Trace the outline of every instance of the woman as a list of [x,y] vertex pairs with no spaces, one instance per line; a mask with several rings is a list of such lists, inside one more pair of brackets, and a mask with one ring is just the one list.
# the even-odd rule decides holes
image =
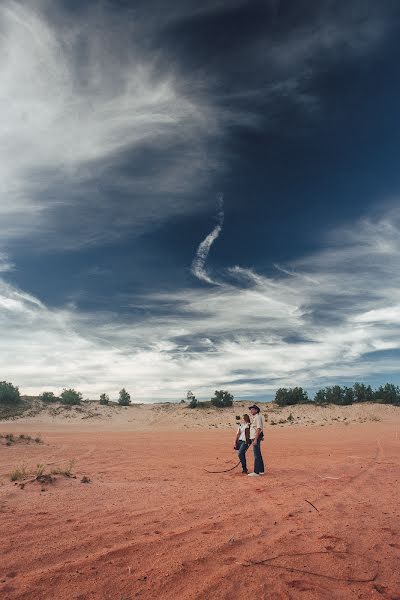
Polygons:
[[238,456],[240,460],[242,467],[242,474],[247,474],[248,473],[246,461],[246,452],[250,444],[250,419],[248,414],[244,414],[238,429],[234,449],[238,451]]

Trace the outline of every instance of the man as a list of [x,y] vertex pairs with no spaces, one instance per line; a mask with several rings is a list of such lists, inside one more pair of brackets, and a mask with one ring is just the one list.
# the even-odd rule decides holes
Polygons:
[[253,447],[254,459],[254,472],[249,474],[248,476],[257,476],[264,475],[264,465],[260,445],[263,439],[264,419],[260,412],[260,408],[253,404],[249,409],[252,416],[250,427],[250,441]]

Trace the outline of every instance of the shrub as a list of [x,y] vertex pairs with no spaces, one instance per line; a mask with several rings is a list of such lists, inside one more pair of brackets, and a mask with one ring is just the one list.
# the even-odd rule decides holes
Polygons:
[[188,391],[187,394],[187,401],[189,404],[187,405],[191,408],[196,408],[198,405],[198,401],[194,394],[190,391]]
[[119,393],[119,395],[118,404],[122,406],[127,406],[131,404],[130,394],[123,388]]
[[309,398],[307,392],[300,387],[296,387],[294,388],[288,388],[290,389],[282,388],[278,389],[275,396],[275,402],[280,406],[286,406],[309,402]]
[[45,403],[53,403],[59,401],[59,398],[55,396],[53,392],[44,392],[39,396],[39,400],[40,400]]
[[5,381],[0,381],[0,404],[18,404],[21,400],[19,389],[18,387],[14,386],[10,383]]
[[100,395],[100,399],[99,401],[100,405],[108,405],[110,400],[108,395],[104,393]]
[[13,481],[19,481],[25,479],[28,475],[28,473],[25,464],[22,463],[16,467],[10,474],[10,480]]
[[65,405],[78,405],[81,403],[82,399],[82,393],[78,392],[73,389],[64,389],[60,397],[60,402]]
[[213,398],[211,398],[211,404],[216,407],[220,408],[232,406],[233,404],[233,395],[228,392],[229,391],[221,390],[216,390]]

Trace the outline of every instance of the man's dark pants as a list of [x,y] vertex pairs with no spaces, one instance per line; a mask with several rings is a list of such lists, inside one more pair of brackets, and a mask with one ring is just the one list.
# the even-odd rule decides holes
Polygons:
[[262,456],[261,451],[260,445],[264,435],[260,435],[257,440],[256,445],[253,445],[254,459],[254,472],[258,474],[260,473],[264,473],[264,464]]

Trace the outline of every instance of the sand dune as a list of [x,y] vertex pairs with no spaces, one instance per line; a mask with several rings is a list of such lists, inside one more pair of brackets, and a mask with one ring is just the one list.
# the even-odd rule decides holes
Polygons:
[[[235,401],[232,407],[221,409],[213,407],[190,409],[187,405],[167,403],[159,404],[133,404],[127,407],[117,405],[101,406],[98,402],[88,401],[79,406],[45,405],[35,403],[30,411],[12,421],[0,421],[0,430],[14,427],[13,422],[20,428],[25,426],[39,428],[63,429],[67,424],[69,428],[84,430],[111,430],[146,431],[155,429],[159,431],[174,431],[208,429],[234,429],[236,425],[236,418],[248,411],[249,401]],[[260,404],[268,427],[315,426],[325,426],[340,423],[356,423],[385,421],[400,418],[400,407],[370,403],[356,404],[349,406],[317,406],[307,404],[280,408],[274,403]]]

